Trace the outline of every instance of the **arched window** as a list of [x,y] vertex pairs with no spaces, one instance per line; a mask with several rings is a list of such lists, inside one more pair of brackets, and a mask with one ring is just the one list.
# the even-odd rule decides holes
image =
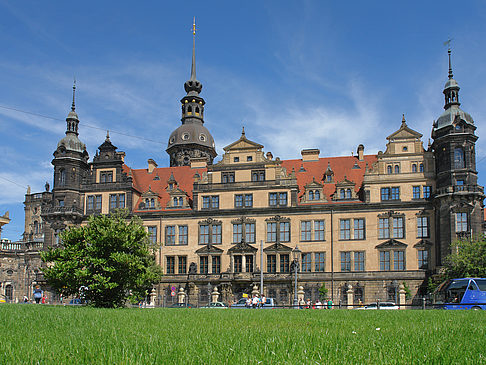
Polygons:
[[199,114],[200,112],[200,110],[198,106],[196,106],[195,110],[196,114]]
[[60,186],[64,186],[66,182],[66,173],[65,169],[60,169],[59,174],[59,184]]
[[464,150],[460,147],[456,147],[454,150],[454,168],[458,169],[459,168],[463,168],[465,167],[464,154]]
[[327,183],[328,182],[332,182],[332,175],[327,175],[326,178]]
[[340,191],[340,199],[345,199],[345,191],[346,190],[342,189]]
[[417,164],[412,164],[412,172],[417,172]]
[[187,109],[188,114],[192,114],[192,106],[189,105]]
[[388,165],[390,166],[387,166],[387,172],[388,174],[392,174],[392,166]]
[[351,199],[351,189],[346,189],[346,199]]
[[317,190],[315,190],[314,195],[314,200],[320,200],[320,192]]
[[395,165],[394,170],[394,171],[396,174],[400,173],[400,169],[399,165]]
[[309,200],[314,200],[314,191],[310,190],[308,196],[309,194]]
[[419,170],[420,172],[424,172],[424,166],[422,162],[419,166]]
[[150,207],[153,208],[155,207],[155,202],[154,198],[151,198],[150,201]]
[[13,299],[13,289],[12,285],[9,284],[5,286],[5,298],[7,302],[11,302]]

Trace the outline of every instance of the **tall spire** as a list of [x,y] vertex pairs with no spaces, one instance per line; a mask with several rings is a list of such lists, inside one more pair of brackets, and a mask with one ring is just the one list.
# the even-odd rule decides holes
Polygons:
[[74,112],[75,110],[75,96],[76,84],[76,80],[74,77],[73,88],[73,98],[71,110]]
[[449,69],[448,74],[448,78],[451,79],[453,78],[453,75],[451,63],[451,49],[449,44],[448,53]]
[[196,71],[195,52],[195,41],[196,29],[195,18],[194,16],[193,22],[193,26],[192,31],[193,29],[193,46],[192,59],[191,76],[190,80],[192,81],[196,81]]

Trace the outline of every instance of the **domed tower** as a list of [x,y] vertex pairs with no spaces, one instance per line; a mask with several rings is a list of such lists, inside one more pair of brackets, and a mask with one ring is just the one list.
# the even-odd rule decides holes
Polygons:
[[169,138],[167,152],[170,157],[170,166],[182,166],[190,164],[192,158],[206,158],[208,165],[212,164],[213,160],[217,155],[213,137],[204,125],[204,108],[205,102],[203,98],[198,95],[202,89],[202,83],[196,79],[195,48],[195,21],[193,27],[193,52],[192,59],[191,76],[189,80],[185,82],[184,87],[187,95],[181,99],[182,107],[182,125],[172,132]]
[[477,178],[475,144],[478,138],[475,134],[476,127],[471,115],[460,109],[459,94],[459,85],[453,77],[451,62],[451,50],[448,49],[449,69],[448,78],[443,91],[445,98],[444,112],[433,124],[432,136],[433,140],[432,148],[435,156],[436,172],[436,189],[433,202],[436,207],[437,251],[437,265],[441,265],[443,260],[450,252],[450,244],[460,238],[469,238],[480,234],[482,223],[483,188],[477,185]]
[[45,212],[45,220],[53,231],[53,235],[46,234],[45,239],[45,245],[56,244],[58,239],[58,233],[64,229],[67,224],[81,222],[83,216],[82,203],[81,183],[83,178],[89,169],[88,164],[88,155],[85,144],[78,137],[78,127],[79,121],[77,113],[75,111],[75,91],[76,87],[74,82],[73,89],[73,100],[71,110],[66,118],[67,128],[64,137],[58,142],[52,162],[54,169],[54,182],[52,192],[52,200],[51,205]]

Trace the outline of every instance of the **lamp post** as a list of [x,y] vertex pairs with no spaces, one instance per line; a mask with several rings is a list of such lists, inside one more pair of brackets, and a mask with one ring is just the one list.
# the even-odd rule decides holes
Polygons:
[[297,287],[297,280],[299,268],[299,255],[303,252],[299,249],[297,244],[293,250],[292,249],[293,261],[294,281],[294,308],[298,308],[298,304]]

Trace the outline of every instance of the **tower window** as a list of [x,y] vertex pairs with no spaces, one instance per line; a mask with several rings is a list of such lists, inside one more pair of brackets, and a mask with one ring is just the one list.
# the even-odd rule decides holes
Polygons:
[[197,115],[200,113],[200,110],[198,106],[196,106],[195,111]]
[[187,109],[187,113],[190,114],[192,114],[192,106],[189,105]]
[[66,182],[66,171],[63,169],[62,168],[59,172],[59,184],[60,186],[64,186]]
[[454,168],[458,169],[460,168],[464,168],[465,166],[464,155],[464,151],[462,148],[458,147],[454,149]]
[[419,166],[419,170],[420,172],[424,172],[424,166],[422,162]]

